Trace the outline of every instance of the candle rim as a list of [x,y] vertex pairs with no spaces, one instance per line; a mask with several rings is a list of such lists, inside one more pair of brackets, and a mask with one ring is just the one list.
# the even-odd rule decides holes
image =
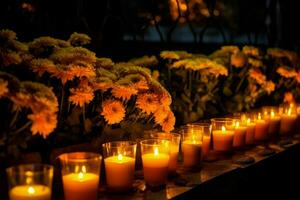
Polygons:
[[65,161],[76,162],[87,162],[87,160],[100,160],[102,159],[102,155],[98,153],[92,152],[86,152],[80,151],[76,152],[64,153],[57,157],[63,162]]

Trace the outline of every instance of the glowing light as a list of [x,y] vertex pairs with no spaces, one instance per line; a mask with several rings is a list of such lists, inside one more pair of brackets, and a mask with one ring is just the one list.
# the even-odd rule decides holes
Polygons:
[[224,134],[226,130],[225,126],[222,126],[222,131]]
[[122,154],[119,154],[118,156],[118,160],[121,161],[123,158]]
[[34,188],[30,186],[28,189],[28,193],[30,194],[34,194],[35,193],[35,189]]
[[155,147],[154,150],[154,154],[156,157],[159,153],[159,151],[157,147]]

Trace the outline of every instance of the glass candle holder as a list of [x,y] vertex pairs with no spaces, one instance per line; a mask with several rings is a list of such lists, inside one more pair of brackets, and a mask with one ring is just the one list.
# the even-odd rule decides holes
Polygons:
[[268,139],[269,123],[268,118],[260,112],[258,112],[257,111],[256,116],[255,125],[256,123],[254,137],[255,141],[259,142],[266,141]]
[[212,128],[212,132],[213,148],[215,151],[224,152],[229,152],[231,151],[233,147],[234,129],[234,120],[231,118],[214,118],[212,119],[211,120]]
[[177,133],[173,133],[157,132],[153,132],[151,133],[150,134],[150,138],[155,139],[162,139],[169,140],[170,142],[170,155],[169,166],[168,168],[169,174],[176,174],[176,170],[178,165],[178,156],[180,145],[181,139],[181,135]]
[[143,169],[144,177],[146,184],[152,187],[157,187],[164,186],[167,182],[168,169],[170,157],[170,142],[169,140],[159,139],[148,139],[140,142],[141,146]]
[[274,106],[266,106],[262,108],[262,112],[264,116],[265,119],[269,121],[269,126],[268,133],[270,137],[274,137],[279,133],[280,125],[281,118],[279,114],[279,108]]
[[247,127],[245,139],[245,144],[248,145],[253,145],[255,142],[254,143],[255,126],[256,114],[254,113],[244,113],[241,117],[241,121],[242,125]]
[[280,124],[280,129],[279,131],[280,135],[285,136],[291,135],[294,128],[295,123],[297,118],[297,110],[293,103],[292,105],[286,105],[282,107],[282,112]]
[[102,155],[96,153],[82,152],[75,152],[73,153],[68,153],[60,155],[59,158],[61,162],[62,168],[62,177],[64,192],[65,200],[87,200],[85,199],[93,200],[97,200],[99,180],[100,178],[100,171]]
[[241,118],[242,118],[243,114],[242,116],[241,114],[239,118],[233,118],[234,122],[234,133],[233,146],[235,149],[239,149],[245,146],[246,138],[247,126],[245,126]]
[[9,187],[9,196],[10,200],[51,200],[51,193],[53,174],[53,167],[49,165],[39,164],[31,164],[27,165],[22,165],[11,167],[6,169],[8,179]]
[[137,143],[129,141],[117,141],[115,142],[103,143],[103,151],[104,161],[106,176],[106,182],[109,190],[119,192],[131,190],[133,185],[134,179],[135,165],[136,151]]

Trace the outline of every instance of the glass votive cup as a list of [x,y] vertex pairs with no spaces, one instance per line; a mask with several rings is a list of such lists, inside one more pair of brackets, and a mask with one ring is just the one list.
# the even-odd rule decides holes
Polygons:
[[136,151],[137,143],[130,141],[116,141],[114,142],[105,143],[101,146],[103,147],[104,165],[105,165],[106,181],[107,186],[110,191],[119,192],[129,191],[133,187],[134,179],[135,165]]
[[281,107],[282,111],[280,124],[280,128],[279,132],[281,136],[287,136],[292,135],[295,127],[295,123],[297,118],[297,110],[295,105],[293,104],[291,105],[284,105]]
[[279,108],[274,106],[266,106],[262,108],[262,112],[264,116],[265,119],[269,121],[269,125],[268,134],[270,137],[275,137],[279,133],[281,117],[279,114]]
[[246,139],[247,127],[243,122],[241,118],[242,118],[242,114],[241,116],[237,118],[233,118],[234,122],[234,130],[233,147],[235,149],[240,149],[244,147],[246,142]]
[[93,200],[97,200],[98,193],[98,189],[100,177],[101,161],[102,157],[100,154],[87,152],[74,152],[72,153],[66,153],[59,156],[61,163],[61,167],[62,177],[64,192],[65,200],[87,200],[85,199]]
[[171,132],[172,133],[158,132],[153,132],[150,134],[150,138],[155,139],[162,139],[169,140],[170,142],[170,157],[168,171],[170,175],[176,174],[176,172],[178,165],[178,157],[180,145],[181,139],[181,135],[177,133]]
[[151,187],[158,187],[165,186],[167,182],[168,170],[170,158],[170,142],[169,140],[161,139],[147,139],[140,142],[141,146],[142,161],[143,167],[144,178],[147,185]]
[[218,152],[231,152],[233,148],[234,130],[234,120],[231,118],[213,118],[212,120],[211,118],[212,132],[213,150],[217,151]]
[[252,113],[251,112],[247,113],[244,113],[241,118],[241,121],[242,125],[247,127],[245,139],[245,145],[251,145],[255,144],[254,136],[255,134],[255,129],[256,123],[255,125],[256,117],[256,113]]
[[53,173],[53,166],[49,165],[41,164],[28,164],[26,165],[20,165],[12,167],[6,169],[8,179],[9,189],[9,199],[12,200],[51,200]]
[[267,140],[269,135],[268,133],[269,129],[269,121],[268,117],[262,114],[263,113],[259,111],[257,112],[253,112],[254,115],[255,113],[255,131],[254,136],[255,142],[262,142]]

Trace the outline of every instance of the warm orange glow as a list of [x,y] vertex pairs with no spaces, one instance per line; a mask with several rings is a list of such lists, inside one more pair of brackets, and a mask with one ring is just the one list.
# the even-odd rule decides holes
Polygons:
[[122,154],[120,154],[119,153],[118,158],[119,161],[123,160],[123,158]]
[[261,120],[262,119],[261,114],[260,112],[258,115],[258,120]]
[[159,152],[158,147],[155,147],[154,150],[154,155],[157,156],[159,155]]
[[226,130],[225,126],[222,126],[222,131],[224,134]]
[[251,119],[249,117],[247,120],[247,124],[250,124],[251,123]]
[[34,188],[30,186],[28,189],[28,193],[30,194],[34,194],[35,193],[35,189]]
[[240,124],[239,122],[236,122],[235,127],[238,128],[239,128]]
[[290,107],[288,110],[288,115],[290,116],[292,111]]
[[275,115],[274,111],[271,111],[271,117],[274,118],[275,116]]

